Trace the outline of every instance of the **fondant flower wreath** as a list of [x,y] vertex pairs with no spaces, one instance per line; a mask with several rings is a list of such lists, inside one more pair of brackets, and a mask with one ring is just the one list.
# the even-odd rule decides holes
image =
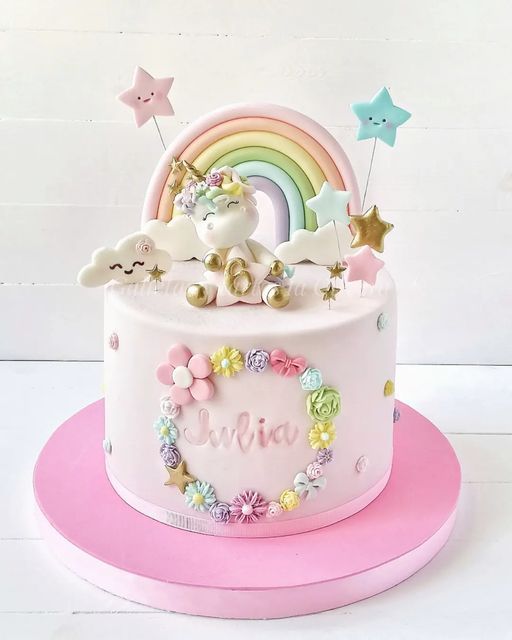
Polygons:
[[[199,512],[207,512],[216,523],[225,524],[231,522],[249,524],[256,522],[262,517],[275,518],[285,511],[291,511],[300,506],[302,500],[312,499],[328,484],[323,468],[334,459],[332,445],[336,437],[336,430],[333,420],[341,411],[341,398],[337,389],[324,385],[320,370],[308,366],[304,357],[289,357],[284,351],[276,349],[269,353],[262,349],[254,348],[243,354],[237,349],[229,346],[223,346],[209,356],[202,354],[193,354],[185,345],[177,344],[170,348],[167,362],[159,365],[156,372],[158,380],[170,387],[168,395],[161,399],[161,415],[153,424],[161,445],[160,454],[169,474],[167,485],[176,485],[183,494],[188,507]],[[215,387],[211,378],[215,375],[229,378],[238,374],[244,369],[257,374],[264,372],[269,366],[275,374],[287,377],[297,377],[303,390],[308,392],[305,400],[306,410],[312,422],[308,435],[309,444],[316,453],[316,457],[306,468],[295,475],[292,488],[284,488],[279,497],[269,500],[254,490],[242,490],[228,502],[219,500],[212,485],[193,476],[188,472],[186,463],[176,445],[179,431],[174,421],[178,418],[181,406],[196,401],[207,401],[215,395]]]

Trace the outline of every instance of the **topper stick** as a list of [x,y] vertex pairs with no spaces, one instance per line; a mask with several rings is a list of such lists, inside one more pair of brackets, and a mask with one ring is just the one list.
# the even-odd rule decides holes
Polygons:
[[375,153],[376,149],[377,137],[375,137],[374,140],[369,168],[366,180],[361,210],[364,212],[365,203],[371,174],[372,170]]
[[166,146],[161,133],[158,123],[155,116],[153,114],[152,118],[154,122],[160,138],[164,150],[166,150]]

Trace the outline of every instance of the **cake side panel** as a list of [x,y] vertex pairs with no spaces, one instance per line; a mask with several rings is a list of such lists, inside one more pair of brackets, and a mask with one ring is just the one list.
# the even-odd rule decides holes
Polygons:
[[[269,352],[278,348],[290,356],[303,356],[309,365],[321,370],[324,384],[339,390],[343,409],[335,419],[336,438],[332,445],[334,460],[323,467],[326,486],[310,499],[303,499],[298,509],[279,515],[279,519],[301,518],[334,509],[366,493],[386,475],[391,465],[394,396],[384,394],[386,380],[394,381],[396,345],[396,305],[394,287],[360,303],[360,312],[346,318],[340,313],[340,323],[317,329],[305,318],[304,329],[273,335],[270,315],[267,329],[256,343],[242,331],[240,335],[205,335],[143,312],[140,299],[119,295],[122,288],[107,288],[105,302],[105,330],[106,436],[113,447],[106,460],[109,472],[126,489],[145,501],[171,511],[191,515],[191,511],[177,487],[165,485],[169,475],[160,456],[160,445],[152,424],[160,417],[160,399],[169,390],[156,379],[156,366],[165,361],[170,347],[181,342],[194,353],[212,354],[226,344],[245,353],[255,347]],[[216,395],[207,402],[194,402],[186,406],[175,420],[179,433],[176,443],[191,475],[212,485],[218,501],[229,502],[242,490],[255,489],[267,500],[278,500],[283,490],[294,489],[294,478],[317,458],[307,438],[313,423],[306,410],[307,391],[303,390],[297,377],[288,378],[277,375],[268,364],[264,372],[256,373],[243,369],[231,378],[212,375]],[[111,348],[111,334],[117,335],[117,348]],[[384,329],[378,327],[379,317],[388,319]],[[208,513],[194,512],[194,516],[209,519]]]

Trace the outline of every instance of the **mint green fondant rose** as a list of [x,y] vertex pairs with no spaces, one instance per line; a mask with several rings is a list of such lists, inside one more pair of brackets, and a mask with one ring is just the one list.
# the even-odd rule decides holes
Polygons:
[[336,389],[327,386],[323,386],[308,395],[307,400],[307,410],[310,417],[315,420],[321,422],[325,422],[329,421],[339,414],[341,409],[341,400],[340,395]]
[[311,391],[319,389],[322,385],[322,377],[321,373],[318,369],[312,368],[307,368],[300,376],[300,380],[302,388],[307,391]]

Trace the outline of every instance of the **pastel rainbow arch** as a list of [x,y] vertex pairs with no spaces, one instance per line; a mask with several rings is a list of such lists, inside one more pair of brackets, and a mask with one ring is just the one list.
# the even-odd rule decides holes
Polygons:
[[[151,219],[169,220],[178,213],[173,204],[175,193],[169,187],[171,158],[188,161],[204,174],[213,167],[228,165],[234,167],[253,182],[258,190],[264,191],[272,200],[276,219],[276,244],[287,241],[297,229],[315,230],[317,226],[316,215],[306,206],[306,201],[316,195],[327,180],[334,188],[353,192],[348,211],[353,215],[360,213],[359,191],[352,167],[343,149],[334,137],[317,122],[289,108],[268,104],[235,104],[217,110],[200,118],[184,130],[166,150],[151,179],[146,195],[142,217],[143,223]],[[184,180],[184,175],[177,180]]]

